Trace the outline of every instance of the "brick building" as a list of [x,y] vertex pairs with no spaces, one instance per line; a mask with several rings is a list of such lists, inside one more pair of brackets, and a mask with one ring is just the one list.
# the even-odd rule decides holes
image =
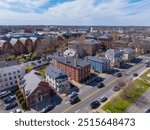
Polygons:
[[86,54],[86,55],[90,56],[94,56],[96,53],[100,48],[100,42],[96,41],[98,40],[91,39],[87,39],[85,40],[74,40],[67,43],[70,45],[78,46],[82,48],[83,48]]
[[91,67],[89,63],[85,60],[84,60],[77,58],[73,58],[61,57],[57,57],[55,60],[54,65],[58,68],[63,71],[68,75],[70,79],[75,81],[78,82],[82,82],[90,78],[90,69]]
[[[27,74],[23,77],[18,80],[18,85],[23,94],[24,98],[26,101],[28,107],[30,107],[40,102],[42,102],[46,99],[51,97],[51,93],[52,91],[51,87],[50,87],[48,82],[45,81],[45,80],[38,71],[36,71],[32,70],[31,72]],[[30,80],[33,79],[35,80]]]

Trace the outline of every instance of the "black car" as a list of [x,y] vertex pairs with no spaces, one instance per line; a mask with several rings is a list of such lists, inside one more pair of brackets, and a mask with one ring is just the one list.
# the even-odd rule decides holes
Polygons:
[[5,97],[11,94],[11,91],[4,91],[0,93],[0,99]]
[[17,106],[18,106],[17,102],[11,102],[13,103],[5,104],[5,109],[8,110],[13,108]]
[[100,102],[97,100],[95,101],[94,101],[90,104],[90,108],[93,109],[95,109],[99,107],[100,106]]
[[71,105],[72,105],[79,102],[80,100],[78,96],[75,96],[71,98],[70,97],[69,101]]
[[120,77],[122,77],[122,74],[120,73],[116,73],[115,76],[119,78]]
[[148,109],[144,112],[146,113],[150,113],[150,109]]
[[100,97],[100,100],[98,101],[103,102],[107,101],[108,98],[105,96]]
[[15,95],[13,96],[9,96],[3,99],[4,104],[5,103],[10,103],[8,102],[12,101],[16,99]]
[[45,113],[53,109],[54,107],[55,106],[51,104],[49,105],[48,105],[40,111],[42,112],[40,113]]
[[96,88],[101,88],[105,86],[102,82],[100,84],[99,82],[96,86],[98,87]]
[[137,73],[133,73],[133,76],[136,77],[139,75]]

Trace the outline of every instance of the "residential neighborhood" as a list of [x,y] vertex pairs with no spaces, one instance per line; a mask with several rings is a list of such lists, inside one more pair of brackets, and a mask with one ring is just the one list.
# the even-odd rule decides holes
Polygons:
[[[150,108],[150,101],[148,98],[145,104],[140,104],[145,108],[138,109],[134,107],[135,111],[131,109],[134,104],[141,96],[129,98],[131,93],[133,97],[136,91],[140,91],[139,95],[143,95],[145,92],[149,92],[149,85],[150,64],[149,52],[150,48],[148,48],[150,33],[147,28],[141,27],[141,34],[139,35],[139,27],[132,27],[134,31],[130,30],[131,28],[125,27],[120,31],[122,27],[111,27],[111,29],[106,27],[86,27],[84,30],[83,27],[77,28],[73,27],[68,34],[67,26],[61,30],[55,30],[55,35],[52,29],[47,27],[46,31],[37,32],[35,27],[33,25],[33,29],[32,33],[11,33],[9,32],[0,36],[0,42],[0,108],[0,112],[11,112],[20,108],[21,112],[34,113],[44,112],[57,113],[71,113],[120,112],[139,112],[143,113]],[[124,106],[115,106],[115,103],[119,102],[119,96],[122,100],[122,103],[130,101],[130,103]],[[144,85],[146,88],[140,88]],[[42,27],[41,30],[45,30]],[[55,28],[60,28],[56,26]]]

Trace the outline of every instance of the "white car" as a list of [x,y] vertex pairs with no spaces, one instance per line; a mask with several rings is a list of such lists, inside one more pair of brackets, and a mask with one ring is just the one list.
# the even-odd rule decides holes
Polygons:
[[12,113],[22,113],[21,109],[16,109],[12,111],[10,112]]

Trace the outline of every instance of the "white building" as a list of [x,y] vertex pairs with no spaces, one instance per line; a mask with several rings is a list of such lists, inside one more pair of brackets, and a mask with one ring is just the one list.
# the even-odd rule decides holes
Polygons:
[[46,70],[46,80],[57,92],[61,93],[65,93],[67,94],[70,90],[70,84],[68,80],[68,77],[64,72],[57,68],[51,65],[49,65]]
[[13,66],[9,66],[1,68],[0,69],[0,91],[3,90],[10,88],[12,88],[17,86],[17,79],[25,75],[25,73],[24,66],[20,65],[17,65]]

